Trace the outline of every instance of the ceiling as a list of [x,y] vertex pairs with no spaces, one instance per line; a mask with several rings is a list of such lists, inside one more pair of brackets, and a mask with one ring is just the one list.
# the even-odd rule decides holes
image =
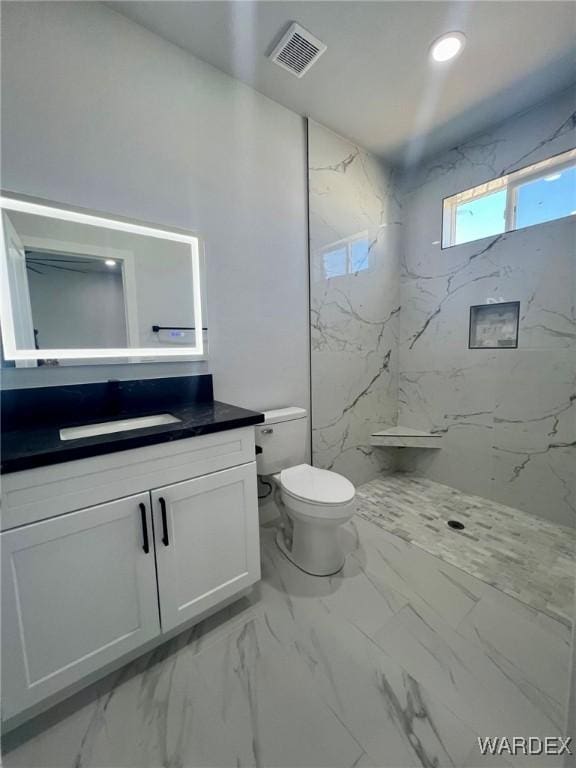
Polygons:
[[[576,82],[576,4],[571,1],[510,0],[443,2],[411,0],[366,2],[362,0],[284,1],[223,0],[215,2],[133,0],[107,3],[110,7],[296,112],[310,117],[396,164],[407,164],[449,147],[503,119],[525,109]],[[292,20],[298,22],[329,46],[326,52],[301,80],[273,64],[267,56]],[[468,41],[462,55],[450,64],[433,66],[428,57],[430,43],[438,36],[451,29],[464,31]]]

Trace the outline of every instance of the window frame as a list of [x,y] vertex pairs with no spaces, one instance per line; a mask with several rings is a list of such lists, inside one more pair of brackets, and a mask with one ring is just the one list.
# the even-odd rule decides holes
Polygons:
[[[516,225],[517,219],[517,207],[518,189],[528,183],[543,179],[552,173],[561,173],[566,170],[572,168],[576,168],[576,157],[572,157],[567,159],[563,162],[544,168],[539,169],[525,175],[520,175],[507,184],[506,225],[506,231],[514,230],[518,228]],[[547,221],[553,221],[559,219],[551,219]],[[512,225],[508,228],[508,221]],[[535,226],[535,224],[526,226]]]
[[[576,168],[576,147],[568,150],[502,176],[494,178],[450,196],[445,197],[442,201],[442,215],[441,250],[471,243],[496,235],[487,235],[460,243],[456,243],[457,225],[457,213],[460,206],[494,193],[502,189],[506,189],[506,200],[504,216],[504,233],[520,229],[516,226],[517,216],[517,205],[518,189],[525,184],[544,178],[552,173],[562,172],[569,168]],[[475,195],[473,191],[486,186],[486,191]],[[547,220],[554,221],[576,215],[571,213],[565,216]],[[538,222],[522,227],[522,229],[547,222]],[[470,192],[470,199],[457,199]],[[560,158],[567,155],[566,159],[555,162],[556,158]]]
[[[318,253],[319,259],[319,280],[329,280],[341,278],[357,274],[360,272],[367,272],[373,270],[373,248],[370,247],[370,232],[367,230],[346,238],[332,243],[319,249]],[[346,250],[346,271],[341,274],[328,276],[325,271],[324,256],[339,249]],[[355,243],[363,240],[367,240],[369,245],[367,266],[360,270],[351,270],[352,248]]]

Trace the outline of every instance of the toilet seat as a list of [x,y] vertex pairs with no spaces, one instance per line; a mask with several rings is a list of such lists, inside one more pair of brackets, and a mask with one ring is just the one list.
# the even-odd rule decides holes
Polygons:
[[291,498],[310,505],[310,512],[316,507],[318,516],[325,516],[331,508],[346,506],[353,501],[355,494],[355,489],[352,483],[344,477],[334,472],[314,467],[307,464],[302,464],[280,471],[280,481],[283,491]]
[[352,483],[342,476],[334,472],[313,467],[307,464],[301,464],[283,470],[274,477],[280,491],[282,503],[285,507],[287,519],[277,532],[276,541],[278,546],[288,559],[304,572],[317,576],[333,575],[341,570],[345,561],[345,556],[339,534],[339,527],[352,518],[355,508],[355,489]]

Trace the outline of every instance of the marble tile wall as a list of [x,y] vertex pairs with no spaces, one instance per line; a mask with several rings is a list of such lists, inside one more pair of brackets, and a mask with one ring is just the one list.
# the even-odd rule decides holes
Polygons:
[[[340,472],[359,485],[384,470],[414,471],[433,479],[568,526],[576,522],[576,221],[565,219],[445,249],[440,248],[442,198],[576,146],[576,115],[571,92],[566,92],[414,169],[395,174],[355,144],[310,121],[309,126],[309,190],[311,269],[312,448],[314,464]],[[518,300],[522,304],[518,350],[468,350],[469,306],[491,300]],[[406,449],[401,453],[369,446],[370,431],[397,424],[445,434],[443,450],[431,452]],[[365,240],[364,265],[356,258],[349,273],[343,274],[344,251]]]
[[[404,451],[402,468],[565,525],[576,525],[576,221],[568,218],[446,249],[440,249],[442,198],[576,146],[576,117],[572,93],[565,93],[413,170],[401,178],[403,232],[401,246],[401,311],[399,349],[399,424],[445,434],[442,451]],[[491,300],[519,300],[521,304],[518,350],[468,350],[469,306]]]
[[367,481],[383,470],[391,468],[392,453],[370,447],[369,438],[372,429],[395,425],[397,416],[398,335],[399,323],[399,210],[391,174],[377,159],[349,141],[311,121],[308,126],[310,243],[311,263],[311,347],[313,464],[338,471],[357,484]]

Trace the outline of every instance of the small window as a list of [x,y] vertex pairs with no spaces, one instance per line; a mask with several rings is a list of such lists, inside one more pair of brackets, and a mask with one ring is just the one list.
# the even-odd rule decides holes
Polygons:
[[356,273],[367,270],[371,267],[372,252],[370,240],[365,233],[346,240],[331,244],[320,252],[320,279],[328,279]]
[[506,190],[499,190],[465,202],[458,206],[455,217],[455,231],[454,244],[460,244],[492,235],[503,233],[505,229],[506,199]]
[[347,270],[347,261],[348,257],[346,248],[339,248],[323,253],[323,262],[324,274],[326,278],[334,277],[346,274]]
[[460,244],[576,214],[576,148],[513,173],[488,182],[445,199],[443,205],[443,225],[442,248]]
[[350,249],[350,272],[358,272],[367,269],[369,265],[369,244],[367,239],[361,239],[351,244]]
[[520,228],[564,217],[576,213],[576,166],[571,166],[545,176],[541,176],[521,184],[516,189],[516,198],[515,202],[516,214],[516,227]]

